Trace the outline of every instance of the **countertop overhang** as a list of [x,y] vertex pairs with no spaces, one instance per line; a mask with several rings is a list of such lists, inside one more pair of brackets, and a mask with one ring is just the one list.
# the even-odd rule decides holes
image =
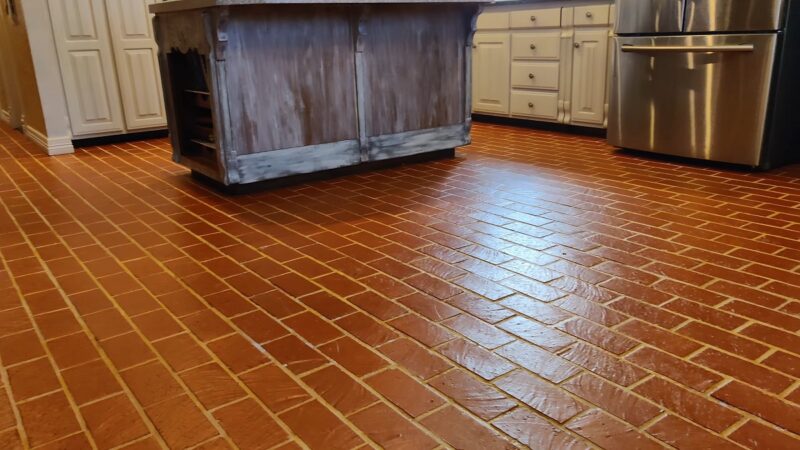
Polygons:
[[234,6],[261,5],[335,5],[358,4],[455,4],[471,3],[491,4],[493,0],[172,0],[164,2],[152,4],[149,8],[150,12],[156,14],[207,8],[215,7]]

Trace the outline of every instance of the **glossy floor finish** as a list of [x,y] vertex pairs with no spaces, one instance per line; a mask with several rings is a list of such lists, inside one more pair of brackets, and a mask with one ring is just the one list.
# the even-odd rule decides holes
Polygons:
[[170,162],[166,140],[103,146],[56,158],[45,157],[29,140],[6,128],[0,129],[0,448],[82,449],[87,448],[448,448],[489,449],[528,446],[535,449],[798,448],[800,440],[800,167],[765,175],[681,165],[616,152],[598,139],[480,124],[475,126],[473,146],[460,150],[457,158],[323,181],[248,196],[226,197],[195,183],[182,168]]

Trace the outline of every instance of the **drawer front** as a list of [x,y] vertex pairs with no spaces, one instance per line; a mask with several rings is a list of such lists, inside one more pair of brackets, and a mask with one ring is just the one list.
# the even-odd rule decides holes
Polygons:
[[558,115],[558,94],[554,92],[534,92],[512,91],[511,96],[510,107],[512,115],[516,115],[553,120],[557,119]]
[[594,5],[592,6],[580,6],[574,8],[574,25],[576,26],[609,25],[610,9],[610,5]]
[[505,12],[487,12],[479,15],[476,23],[476,27],[478,30],[509,29],[509,13]]
[[548,32],[539,33],[531,32],[527,33],[521,32],[516,32],[512,34],[512,49],[511,53],[513,59],[555,60],[559,60],[560,50],[560,34],[558,31],[552,32]]
[[510,12],[510,18],[511,28],[536,28],[561,27],[561,8],[542,8],[540,9],[532,9]]
[[558,90],[559,86],[559,62],[519,62],[512,64],[511,80],[513,88],[532,88],[554,90]]

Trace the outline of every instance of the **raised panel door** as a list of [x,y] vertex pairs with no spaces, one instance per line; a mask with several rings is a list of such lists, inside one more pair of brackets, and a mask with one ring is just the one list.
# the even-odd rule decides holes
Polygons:
[[607,29],[600,29],[596,30],[576,30],[574,40],[572,94],[571,104],[572,122],[580,122],[599,125],[604,124],[607,69],[608,35]]
[[157,57],[157,47],[153,37],[151,16],[147,7],[156,0],[106,0],[113,47],[117,68],[126,125],[129,130],[162,127],[166,125],[166,115]]
[[510,80],[509,74],[510,68],[510,44],[509,33],[490,33],[476,33],[473,42],[474,46],[472,62],[473,66],[473,90],[472,94],[473,104],[473,110],[477,112],[508,114],[509,110]]

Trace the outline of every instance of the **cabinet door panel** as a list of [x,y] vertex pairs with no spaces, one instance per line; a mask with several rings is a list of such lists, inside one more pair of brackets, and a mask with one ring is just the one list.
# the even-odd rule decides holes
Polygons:
[[153,38],[151,15],[146,8],[156,0],[106,0],[115,58],[117,66],[126,126],[131,130],[166,126],[164,103],[157,58],[157,47]]
[[581,122],[595,124],[603,124],[605,112],[605,99],[607,72],[608,33],[605,28],[600,30],[576,30],[575,35],[575,46],[573,54],[573,75],[571,109],[573,122]]
[[77,136],[101,133],[119,132],[123,131],[123,116],[107,25],[105,10],[102,0],[49,0],[49,5],[58,56],[64,83],[73,135]]
[[510,49],[508,33],[476,33],[474,38],[473,63],[473,110],[477,112],[508,114],[509,110],[509,93]]

